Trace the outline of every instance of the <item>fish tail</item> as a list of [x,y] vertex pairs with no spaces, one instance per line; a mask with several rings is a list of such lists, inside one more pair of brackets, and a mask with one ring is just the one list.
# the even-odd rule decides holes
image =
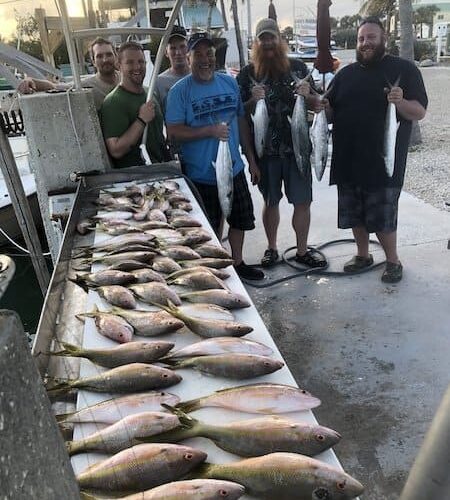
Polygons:
[[87,293],[89,289],[89,288],[86,281],[84,280],[82,276],[78,275],[77,274],[75,278],[69,278],[69,280],[79,286],[83,291]]
[[177,416],[181,424],[184,429],[192,429],[200,421],[188,415],[178,407],[174,407],[165,403],[160,404],[173,414]]
[[197,398],[197,399],[190,400],[185,402],[181,402],[176,405],[175,408],[185,413],[189,413],[198,409],[201,408],[201,398]]
[[82,446],[83,442],[81,441],[70,441],[66,442],[66,448],[69,455],[70,456],[80,453],[84,451]]
[[205,479],[214,478],[213,471],[216,465],[205,462],[198,466],[184,478],[187,479]]
[[88,317],[89,318],[95,318],[98,314],[100,312],[96,304],[94,304],[92,311],[85,313],[80,313],[75,315],[78,320],[84,321],[84,318]]
[[60,351],[58,351],[50,352],[49,354],[57,356],[79,357],[81,356],[81,349],[74,345],[69,343],[61,342],[61,346],[62,345],[64,349]]
[[68,423],[70,418],[76,413],[74,412],[69,412],[71,413],[67,413],[55,415],[55,420],[56,418],[57,423],[61,424],[66,423]]
[[68,393],[72,388],[72,384],[69,382],[61,382],[48,389],[47,390],[48,395],[52,397],[64,395]]

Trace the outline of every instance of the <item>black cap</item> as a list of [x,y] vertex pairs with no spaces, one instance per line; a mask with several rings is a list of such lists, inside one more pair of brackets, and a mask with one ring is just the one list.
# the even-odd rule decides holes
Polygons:
[[214,46],[214,44],[212,40],[207,32],[198,32],[191,35],[188,41],[188,51],[190,51],[194,49],[197,44],[203,41],[206,41],[209,45],[210,46]]
[[174,25],[172,29],[171,34],[169,38],[169,40],[173,37],[179,37],[185,39],[187,39],[187,34],[186,30],[183,26],[175,25]]

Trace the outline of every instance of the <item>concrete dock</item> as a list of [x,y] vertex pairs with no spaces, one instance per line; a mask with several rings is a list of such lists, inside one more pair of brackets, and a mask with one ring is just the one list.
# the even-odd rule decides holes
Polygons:
[[[314,411],[320,423],[338,430],[344,438],[334,449],[344,468],[366,486],[364,500],[393,500],[398,498],[418,450],[450,380],[450,251],[447,247],[450,236],[450,213],[439,210],[403,192],[400,200],[398,236],[400,257],[404,267],[404,279],[397,285],[385,285],[380,279],[383,267],[358,276],[322,277],[318,275],[293,279],[263,290],[247,286],[248,291],[299,385],[322,399],[322,405]],[[351,231],[337,230],[337,198],[335,186],[328,186],[328,168],[324,180],[313,185],[314,199],[309,244],[318,245],[333,240],[352,237]],[[246,236],[245,259],[247,263],[258,263],[266,247],[266,240],[261,220],[261,196],[256,188],[252,188],[258,227]],[[296,243],[290,224],[292,209],[282,200],[278,250],[283,251]],[[330,261],[330,270],[341,271],[344,262],[354,254],[354,245],[346,244],[327,248],[325,252]],[[296,272],[284,263],[267,272],[269,280]],[[384,253],[374,245],[372,251],[376,262],[384,261]]]

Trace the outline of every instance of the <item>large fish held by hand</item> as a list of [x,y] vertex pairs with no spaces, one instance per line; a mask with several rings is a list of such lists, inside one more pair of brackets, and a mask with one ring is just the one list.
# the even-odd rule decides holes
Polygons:
[[[394,171],[395,161],[395,155],[397,132],[400,124],[397,120],[396,108],[395,104],[389,102],[387,108],[385,120],[385,127],[383,149],[383,156],[387,177],[392,177]],[[394,86],[398,86],[400,78],[400,76],[394,84]],[[391,83],[390,86],[392,88]]]
[[264,153],[266,137],[268,129],[269,117],[266,103],[264,99],[259,99],[256,104],[255,111],[251,118],[252,118],[254,130],[254,140],[255,148],[258,158],[262,158]]
[[311,146],[309,136],[309,131],[307,117],[307,112],[305,98],[301,95],[297,95],[292,115],[292,117],[287,117],[291,127],[291,133],[294,153],[298,169],[302,176],[306,176],[311,166],[310,162]]
[[219,141],[219,145],[216,160],[213,164],[215,169],[219,200],[220,205],[225,219],[231,214],[233,198],[233,164],[228,141]]
[[315,171],[316,177],[319,182],[322,179],[328,159],[328,138],[329,136],[328,123],[325,111],[324,109],[318,113],[315,113],[313,123],[310,130],[310,134],[312,147],[311,161]]

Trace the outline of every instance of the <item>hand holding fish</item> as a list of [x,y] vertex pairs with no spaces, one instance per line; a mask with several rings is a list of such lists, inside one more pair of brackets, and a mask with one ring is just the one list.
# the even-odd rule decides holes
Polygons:
[[257,84],[252,87],[251,91],[252,95],[252,100],[257,101],[261,99],[264,99],[266,95],[265,88],[263,85]]
[[301,80],[295,87],[295,93],[304,97],[308,97],[310,93],[310,85],[308,81],[304,80]]
[[28,77],[23,79],[20,83],[17,88],[17,91],[21,94],[30,94],[34,93],[37,89],[36,90],[36,85],[32,78]]
[[221,124],[216,124],[211,126],[211,136],[216,138],[222,141],[227,141],[229,137],[229,129],[228,125],[224,123],[219,123]]
[[388,102],[398,105],[403,99],[403,92],[402,88],[397,86],[393,86],[387,95],[387,98]]
[[142,105],[139,109],[138,117],[147,123],[151,122],[154,119],[155,115],[155,108],[154,103],[150,100]]

